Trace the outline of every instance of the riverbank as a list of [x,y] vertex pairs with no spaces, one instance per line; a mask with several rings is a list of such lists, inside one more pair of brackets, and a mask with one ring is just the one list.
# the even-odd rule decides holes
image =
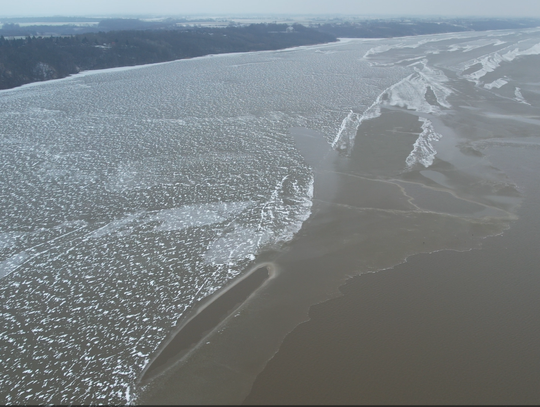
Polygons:
[[9,89],[29,83],[63,78],[82,71],[149,64],[198,57],[206,55],[227,53],[284,49],[296,46],[313,45],[337,41],[335,36],[296,24],[290,26],[286,24],[252,24],[247,26],[218,28],[201,28],[186,30],[156,30],[138,31],[132,30],[89,33],[60,37],[31,37],[7,40],[0,36],[0,89]]

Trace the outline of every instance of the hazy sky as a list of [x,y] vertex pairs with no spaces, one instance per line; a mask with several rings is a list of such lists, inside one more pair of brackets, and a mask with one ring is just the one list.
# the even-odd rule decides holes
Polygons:
[[540,0],[265,0],[101,0],[0,0],[0,16],[100,15],[117,14],[130,15],[143,14],[166,15],[209,14],[328,14],[370,15],[442,15],[453,16],[457,15],[496,16],[519,16],[540,17]]

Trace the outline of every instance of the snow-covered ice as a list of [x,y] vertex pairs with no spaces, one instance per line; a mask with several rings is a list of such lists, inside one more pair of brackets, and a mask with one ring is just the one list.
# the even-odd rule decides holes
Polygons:
[[[0,92],[0,320],[0,353],[3,363],[0,385],[2,403],[93,403],[122,404],[134,399],[141,372],[187,310],[246,270],[263,250],[280,248],[293,238],[311,214],[314,179],[312,171],[300,155],[288,130],[302,126],[322,133],[334,148],[347,151],[353,146],[359,126],[384,114],[384,109],[401,109],[419,117],[422,129],[402,167],[410,171],[418,164],[429,168],[437,153],[433,143],[444,137],[431,120],[451,112],[455,78],[468,80],[484,88],[505,86],[503,75],[484,86],[484,75],[517,58],[540,54],[537,31],[517,31],[498,33],[458,33],[398,39],[358,40],[278,51],[223,55],[133,68],[98,71]],[[516,86],[515,103],[528,103]],[[452,63],[438,63],[446,55]]]

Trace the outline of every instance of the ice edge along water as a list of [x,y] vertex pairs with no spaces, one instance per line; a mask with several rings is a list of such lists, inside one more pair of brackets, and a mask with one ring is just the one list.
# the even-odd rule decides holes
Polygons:
[[419,117],[419,120],[423,122],[422,127],[423,131],[413,145],[413,149],[406,159],[406,164],[409,169],[413,167],[416,163],[420,163],[426,168],[432,165],[437,152],[434,148],[432,142],[439,141],[442,136],[434,130],[432,123],[429,119],[423,117]]
[[[75,256],[80,254],[75,250],[77,245],[88,244],[95,251],[101,250],[106,253],[119,248],[114,244],[123,239],[137,238],[137,231],[144,230],[152,241],[162,234],[173,234],[190,227],[214,229],[219,233],[201,249],[203,253],[201,265],[220,268],[213,274],[204,275],[199,279],[192,280],[196,286],[197,292],[186,291],[190,302],[182,305],[188,307],[202,295],[208,295],[239,272],[230,264],[241,258],[247,262],[252,261],[260,248],[277,242],[290,240],[311,213],[313,178],[297,183],[286,173],[281,172],[273,182],[265,186],[268,195],[262,194],[264,200],[250,200],[243,196],[227,202],[180,205],[156,211],[135,210],[122,213],[114,219],[94,224],[84,223],[70,225],[66,224],[51,233],[59,241],[71,243],[66,246],[68,251],[73,251]],[[287,117],[281,113],[282,106],[263,107],[279,116],[275,120],[283,123],[319,129],[327,134],[337,134],[332,143],[335,148],[343,147],[348,148],[352,147],[359,126],[362,122],[381,116],[381,107],[392,106],[407,108],[417,115],[422,123],[422,131],[414,144],[413,149],[407,158],[405,165],[431,165],[436,154],[432,142],[439,138],[428,115],[438,115],[445,111],[440,109],[451,107],[446,98],[452,91],[446,84],[447,79],[444,74],[428,65],[424,58],[421,62],[415,62],[429,53],[433,54],[437,51],[428,50],[419,57],[409,58],[387,64],[388,68],[398,63],[411,62],[414,72],[404,79],[401,73],[377,88],[370,96],[360,103],[355,103],[359,96],[343,101],[347,94],[342,94],[330,104],[327,99],[335,93],[329,91],[326,95],[319,89],[315,89],[315,94],[323,93],[323,99],[314,101],[320,106],[324,106],[325,110],[317,109],[317,120],[309,121],[306,117],[302,117],[303,111],[295,105],[287,109],[295,111],[295,115]],[[133,382],[134,376],[148,361],[148,356],[153,350],[141,347],[142,337],[160,337],[166,335],[167,327],[159,326],[155,320],[148,321],[149,317],[155,317],[155,315],[135,314],[130,311],[119,315],[132,321],[137,320],[137,325],[128,325],[129,330],[115,333],[117,348],[120,339],[128,344],[129,349],[121,352],[116,349],[104,351],[106,368],[110,370],[98,378],[89,374],[94,369],[104,369],[101,361],[95,362],[89,353],[74,353],[75,357],[81,363],[72,366],[62,365],[61,370],[67,381],[61,382],[54,382],[57,367],[52,357],[43,371],[48,377],[41,383],[36,383],[35,372],[23,363],[20,372],[13,373],[9,370],[12,379],[18,374],[20,380],[15,382],[4,381],[3,385],[15,389],[24,388],[26,392],[20,392],[21,398],[11,400],[15,402],[26,399],[23,397],[51,397],[66,394],[80,390],[82,395],[76,397],[93,397],[93,400],[131,400],[134,392]],[[163,129],[167,130],[169,125],[181,125],[196,134],[210,134],[210,130],[219,127],[221,131],[235,122],[242,122],[246,127],[235,126],[232,132],[238,135],[240,131],[250,135],[257,134],[259,143],[267,139],[274,143],[284,143],[273,136],[269,137],[266,133],[254,133],[250,123],[260,119],[254,114],[244,116],[224,113],[220,116],[212,112],[203,114],[194,110],[181,119],[168,119],[166,115],[143,120],[146,124],[159,127],[159,134],[163,134]],[[39,275],[35,282],[29,279],[11,280],[9,288],[16,288],[26,284],[40,283],[43,287],[50,283],[51,292],[37,292],[41,295],[35,305],[39,308],[46,302],[58,304],[57,308],[61,308],[65,298],[55,295],[53,288],[70,283],[70,278],[88,279],[89,285],[81,285],[92,296],[107,295],[107,291],[95,292],[101,287],[92,286],[91,281],[100,277],[96,270],[88,269],[84,271],[88,275],[76,276],[72,272],[61,275],[59,268],[56,276]],[[124,167],[120,166],[117,172],[112,175],[109,184],[110,193],[120,193],[142,185],[148,187],[157,185],[153,179],[141,177],[141,172],[145,176],[153,171],[160,176],[156,179],[162,180],[157,164],[144,159],[141,168],[137,168],[137,162],[129,161]],[[12,140],[38,157],[42,157],[47,167],[42,168],[46,183],[57,179],[71,181],[63,178],[75,173],[62,167],[73,162],[63,158],[58,148],[47,146],[43,149],[30,143],[22,145],[22,140]],[[69,309],[69,317],[66,321],[54,320],[47,320],[46,325],[51,326],[55,323],[59,323],[58,330],[64,329],[62,323],[75,324],[77,318],[95,317],[92,308],[95,304],[84,304],[80,299],[82,294],[75,292],[73,309]],[[32,327],[32,334],[47,348],[59,349],[63,348],[74,351],[68,335],[52,336],[51,333],[58,334],[53,330],[44,332],[42,326]],[[65,119],[61,109],[50,110],[32,106],[28,108],[29,123],[33,123],[33,118],[44,127],[56,128],[53,124]],[[116,121],[125,117],[126,112],[101,112],[91,114],[84,112],[84,119],[90,119],[89,125],[103,131],[96,120],[107,119],[103,115],[108,115]],[[4,264],[9,269],[23,265],[29,258],[23,258],[25,253],[46,253],[48,246],[29,248],[18,258],[18,253],[13,253],[13,262]],[[7,233],[0,236],[0,245],[8,249],[22,239],[33,239],[32,233],[27,233],[22,237]],[[73,84],[87,92],[92,92],[92,86],[99,86],[99,81],[89,77],[82,83],[83,75],[72,79],[82,82]],[[422,45],[448,38],[443,35],[429,40],[408,39],[403,41],[414,41],[413,46],[405,46],[400,48],[413,50]],[[0,111],[0,119],[8,119],[7,115],[17,115],[23,117],[25,105],[11,105],[12,109],[4,114]],[[134,274],[126,274],[129,279],[129,284],[135,291],[142,288],[146,282]],[[130,258],[127,268],[132,268],[139,274],[151,274],[150,263],[145,271],[139,267],[138,259]],[[343,66],[352,67],[345,92],[354,93],[350,85],[357,74],[356,66],[349,61]],[[151,280],[146,288],[151,291],[163,283],[158,272],[150,276]],[[320,120],[321,115],[328,111],[328,106],[348,106],[340,111],[339,116],[326,116]],[[11,344],[15,341],[15,345],[24,348],[31,348],[31,344],[6,336],[3,332],[0,336]],[[270,132],[274,134],[283,134],[286,130],[273,127],[272,121],[261,120],[262,128],[271,128]],[[164,307],[158,310],[175,316],[180,316],[185,308]],[[187,180],[184,184],[193,186],[201,181],[191,172],[184,174]],[[58,92],[54,87],[58,85],[66,87],[66,83],[61,82],[44,86],[40,95],[46,95],[45,91]],[[4,367],[13,367],[17,361],[12,354],[7,354]],[[251,224],[241,223],[247,211],[256,215]],[[351,106],[368,106],[361,116],[348,108]],[[221,94],[227,94],[222,89],[230,78],[217,82],[217,88]],[[481,47],[472,44],[463,47],[463,52],[472,52]],[[2,94],[8,98],[22,92],[21,100],[27,90],[20,87],[21,91]],[[94,177],[76,169],[76,177],[87,177],[92,182]],[[16,315],[6,314],[6,322],[17,324]],[[230,105],[237,105],[242,99],[233,94]],[[433,91],[435,103],[426,99],[427,90]],[[521,98],[520,102],[526,103],[519,88],[516,88],[516,99]],[[526,49],[523,54],[533,54],[538,50],[533,46]],[[96,335],[89,330],[88,335],[80,337],[93,341]],[[275,172],[288,166],[291,162],[282,162],[281,167],[271,168]],[[184,288],[173,284],[165,287],[171,290],[178,290]],[[276,221],[278,227],[269,231],[266,227]],[[124,277],[121,273],[115,276],[110,273],[115,285],[119,277]],[[295,205],[285,205],[285,200],[289,200],[296,198]],[[105,321],[101,321],[104,331],[110,331],[111,325],[105,325]],[[149,309],[157,305],[146,301],[143,305]],[[226,67],[222,70],[235,79],[234,74]],[[319,51],[316,58],[325,58],[327,54]],[[220,155],[215,163],[230,159]],[[76,159],[82,162],[88,157],[77,155]],[[197,60],[191,60],[184,63],[191,67]],[[205,62],[213,65],[215,58],[208,58]],[[73,121],[72,125],[79,129],[81,122]],[[383,49],[380,53],[373,52],[367,57],[384,54]],[[246,54],[237,56],[242,59],[253,57]],[[227,279],[217,273],[225,270]],[[117,317],[113,310],[106,309],[106,312]],[[35,349],[35,360],[42,355]],[[122,72],[115,72],[114,77],[120,78]],[[272,158],[277,161],[283,154],[279,154]],[[276,91],[273,87],[268,95],[274,95]],[[192,276],[196,274],[195,268],[189,270]],[[72,402],[70,398],[62,398],[63,402]],[[234,64],[235,69],[239,70],[242,64]],[[263,111],[258,106],[252,110],[258,112]],[[118,132],[124,137],[132,136],[130,134]],[[505,45],[495,41],[492,45],[497,46]],[[197,111],[210,105],[197,106]],[[31,386],[38,386],[32,395]],[[331,58],[338,57],[340,53],[333,53]],[[175,109],[178,109],[178,99],[175,99]],[[456,38],[465,38],[465,35],[457,35]],[[178,128],[174,128],[174,132],[178,136]],[[165,253],[161,250],[157,257],[161,256]],[[115,258],[123,253],[114,253]],[[256,97],[262,100],[258,91]],[[220,106],[227,106],[222,100]],[[85,135],[95,134],[93,130]],[[262,157],[257,155],[257,160],[261,161]],[[103,88],[96,94],[104,93]],[[335,74],[335,69],[331,69],[331,74]],[[79,289],[74,284],[71,289]],[[118,265],[111,262],[108,266]],[[268,161],[262,162],[268,167]],[[35,284],[31,290],[37,290]],[[127,303],[118,303],[123,307]],[[100,343],[102,349],[106,344]],[[395,48],[389,45],[388,50]],[[269,52],[264,55],[275,55]],[[142,280],[144,284],[137,286]],[[114,322],[119,319],[110,318]],[[368,87],[361,90],[369,91]],[[312,62],[319,62],[315,58]],[[11,142],[6,138],[4,142]],[[201,161],[209,158],[205,156]],[[125,264],[118,264],[124,268]],[[151,79],[149,74],[146,80]],[[380,94],[381,89],[386,89]],[[288,189],[288,194],[283,190]],[[470,36],[478,34],[466,34]],[[150,330],[153,326],[156,330]],[[115,129],[111,127],[106,130]],[[0,132],[5,132],[4,128]],[[35,309],[30,311],[35,313]]]
[[[473,59],[460,64],[459,69],[460,73],[463,77],[477,85],[481,85],[481,79],[487,74],[494,71],[504,62],[511,62],[516,58],[520,56],[535,55],[540,54],[540,42],[522,51],[519,48],[512,44],[500,50],[498,50],[478,58]],[[478,69],[466,74],[462,73],[475,66],[476,65],[481,65]],[[493,85],[498,81],[486,86],[490,89],[489,85]]]
[[[415,72],[399,82],[391,86],[381,93],[369,108],[364,111],[361,115],[351,110],[342,122],[339,130],[331,144],[334,149],[350,152],[354,144],[355,138],[359,128],[364,121],[376,118],[381,115],[381,107],[388,106],[397,106],[424,113],[437,115],[441,113],[440,109],[427,101],[426,94],[429,88],[433,91],[437,102],[441,107],[450,108],[447,97],[454,92],[444,84],[449,81],[442,71],[428,66],[426,58],[420,61],[413,62],[411,66],[422,63],[422,69],[415,68]],[[473,82],[478,86],[482,84],[480,79],[490,72],[498,68],[502,62],[512,62],[517,56],[534,55],[540,54],[540,42],[522,51],[511,45],[484,56],[467,61],[460,65],[458,71],[461,77]],[[416,163],[420,163],[427,168],[432,164],[437,152],[432,143],[439,140],[443,136],[434,130],[432,122],[425,118],[420,117],[423,130],[414,144],[413,149],[406,160],[406,164],[409,169]],[[407,48],[416,48],[426,43],[440,41],[439,37],[434,39],[423,40],[410,44],[403,42],[391,45],[382,45],[370,49],[363,55],[364,59],[396,49]],[[475,44],[464,45],[460,44],[451,45],[447,51],[451,52],[460,50],[467,52],[489,45],[500,46],[508,43],[497,39],[477,40]],[[487,89],[500,88],[509,82],[504,79],[500,78],[483,86]],[[522,95],[520,88],[515,89],[515,100],[521,103],[529,104]],[[479,69],[467,74],[462,73],[478,64],[482,65]],[[397,61],[401,64],[405,61],[415,61],[417,57]],[[396,64],[377,64],[383,66]]]
[[[364,121],[376,118],[381,116],[381,108],[386,106],[403,107],[419,113],[441,115],[441,107],[448,108],[452,107],[446,98],[454,92],[446,84],[449,80],[442,71],[429,66],[426,58],[413,64],[415,71],[407,77],[386,89],[378,96],[371,106],[360,115],[351,111],[342,122],[341,126],[332,143],[332,148],[350,152],[354,144],[358,129]],[[417,162],[427,167],[431,165],[437,152],[432,143],[439,140],[442,136],[434,131],[432,122],[420,116],[423,130],[414,144],[413,149],[406,160],[406,164],[409,169]],[[426,96],[429,90],[433,92],[438,106],[428,102]],[[422,64],[421,69],[414,65]],[[366,55],[375,54],[368,51]],[[388,46],[388,50],[393,49]]]

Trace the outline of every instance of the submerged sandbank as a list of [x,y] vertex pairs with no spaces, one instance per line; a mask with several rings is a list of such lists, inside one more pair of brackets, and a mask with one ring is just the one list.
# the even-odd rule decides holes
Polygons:
[[154,358],[148,365],[142,374],[141,381],[143,385],[163,372],[181,359],[189,350],[193,348],[210,332],[214,329],[229,315],[262,285],[273,273],[272,265],[266,264],[254,268],[231,284],[208,298],[196,307],[184,318],[180,322],[177,329],[164,344]]

